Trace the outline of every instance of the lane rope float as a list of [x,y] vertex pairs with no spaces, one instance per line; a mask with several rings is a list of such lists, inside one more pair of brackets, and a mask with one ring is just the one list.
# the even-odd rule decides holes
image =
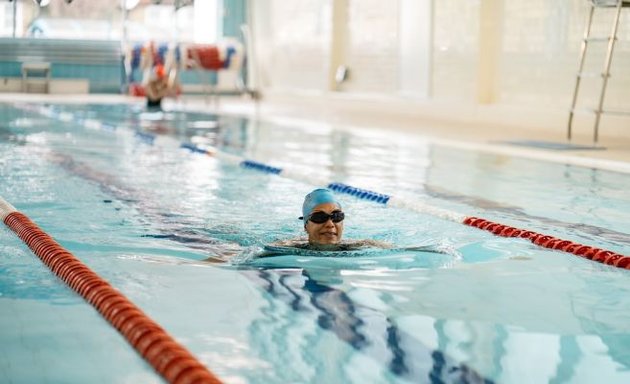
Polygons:
[[[469,216],[462,216],[455,213],[439,209],[432,215],[490,232],[498,236],[506,237],[523,238],[529,240],[534,244],[545,248],[562,251],[608,265],[626,269],[630,269],[630,257],[619,254],[611,251],[582,244],[531,231],[525,230],[477,217]],[[352,195],[359,198],[371,200],[379,199],[385,199],[385,195],[381,195],[370,191],[352,187],[339,183],[332,183],[328,185],[331,190]],[[399,201],[395,200],[391,197],[387,196],[387,200],[382,203],[385,204],[392,200],[394,206],[398,206],[410,208],[408,202]],[[425,212],[429,211],[425,208],[415,210]],[[429,210],[436,210],[433,206]]]
[[0,197],[0,218],[49,268],[57,276],[95,308],[160,375],[169,383],[203,383],[218,384],[222,382],[200,362],[184,347],[175,341],[168,333],[128,299],[42,230],[25,215],[16,210],[12,205]]
[[517,228],[477,217],[465,215],[429,205],[419,200],[404,199],[367,190],[328,180],[322,177],[307,175],[300,171],[280,168],[219,151],[215,148],[198,146],[192,143],[183,143],[174,138],[145,132],[139,129],[122,125],[114,125],[91,119],[83,119],[68,112],[60,112],[51,107],[34,106],[26,104],[18,107],[66,122],[72,122],[90,129],[100,129],[108,131],[121,131],[130,132],[149,145],[169,147],[177,146],[188,150],[194,153],[204,154],[235,165],[261,172],[278,175],[295,180],[319,186],[324,185],[335,192],[348,194],[361,199],[372,201],[382,204],[410,210],[484,230],[503,237],[524,238],[541,247],[565,252],[604,264],[630,270],[630,257],[607,250],[586,245],[527,230]]

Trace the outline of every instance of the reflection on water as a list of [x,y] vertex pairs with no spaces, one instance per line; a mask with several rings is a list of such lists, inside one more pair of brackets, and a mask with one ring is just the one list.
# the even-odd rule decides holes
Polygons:
[[[317,380],[326,379],[320,375],[329,375],[337,381],[354,382],[348,369],[364,369],[355,362],[356,352],[367,358],[377,375],[372,377],[388,381],[396,377],[414,382],[449,383],[491,383],[491,380],[481,377],[475,370],[451,358],[441,351],[428,348],[377,310],[355,303],[345,292],[320,283],[301,270],[260,270],[243,272],[269,294],[268,306],[262,311],[269,316],[251,323],[250,332],[253,346],[261,349],[261,355],[276,358],[281,351],[291,351],[293,344],[303,340],[308,344],[295,352],[302,360],[301,366],[309,366],[314,361],[322,365],[322,370],[310,370],[310,375],[317,375]],[[316,381],[314,376],[302,376],[305,372],[288,368],[275,374],[275,379],[285,381]],[[347,344],[349,348],[332,352],[325,332],[329,332]],[[286,307],[299,314],[282,315],[282,321],[277,321],[278,314],[284,313]],[[299,358],[292,354],[291,360]]]
[[[298,361],[297,366],[322,365],[309,371],[287,367],[272,378],[283,381],[315,381],[314,376],[324,371],[345,382],[357,382],[348,372],[359,367],[357,361],[370,364],[372,377],[384,382],[407,380],[412,382],[453,383],[506,382],[581,382],[585,374],[596,364],[604,372],[614,373],[610,382],[623,382],[630,377],[627,334],[597,335],[582,334],[568,335],[532,332],[517,326],[453,318],[435,318],[424,315],[399,314],[394,317],[377,308],[383,306],[373,301],[362,302],[352,299],[358,296],[361,289],[352,289],[348,292],[319,282],[302,269],[241,271],[269,294],[262,318],[253,322],[250,327],[251,344],[261,355],[275,361]],[[347,348],[336,348],[327,333],[333,334],[347,344]],[[422,291],[413,291],[423,296]],[[363,356],[357,359],[356,352]]]
[[[237,279],[244,275],[254,284],[251,301],[262,308],[256,315],[234,314],[247,324],[248,346],[270,364],[243,374],[252,383],[301,382],[428,382],[467,383],[490,382],[630,382],[630,327],[627,322],[630,294],[627,273],[554,251],[542,250],[523,240],[499,238],[485,232],[430,217],[340,196],[347,215],[345,235],[351,239],[369,238],[404,246],[439,244],[458,250],[462,258],[439,254],[401,254],[339,259],[284,256],[221,270]],[[126,257],[149,263],[167,256],[201,260],[212,254],[261,247],[272,242],[304,235],[299,219],[302,198],[313,186],[232,166],[174,148],[156,148],[132,136],[95,131],[4,110],[12,124],[0,125],[0,194],[27,210],[60,235],[66,245],[78,252],[97,252],[105,258]],[[87,118],[130,125],[158,134],[215,146],[227,152],[380,192],[422,199],[441,208],[510,220],[520,225],[628,254],[629,203],[626,191],[630,186],[629,177],[434,147],[424,141],[372,134],[365,135],[327,127],[282,127],[265,122],[173,111],[149,118],[126,108],[58,106]],[[26,251],[10,244],[0,249],[3,254],[17,254],[0,267],[2,295],[13,300],[53,300],[66,296],[51,277],[23,262]],[[229,294],[209,281],[204,283],[229,299]],[[174,314],[183,325],[195,322],[182,314]]]

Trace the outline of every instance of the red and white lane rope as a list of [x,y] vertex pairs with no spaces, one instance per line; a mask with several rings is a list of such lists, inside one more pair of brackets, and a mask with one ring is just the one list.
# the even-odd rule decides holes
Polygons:
[[55,274],[89,303],[114,327],[120,332],[134,349],[169,383],[220,383],[222,382],[201,363],[185,348],[178,343],[163,329],[145,314],[127,298],[56,242],[26,216],[18,211],[0,196],[0,219],[24,241],[28,246]]
[[520,229],[476,217],[466,217],[462,224],[464,224],[485,230],[493,233],[499,236],[524,238],[539,246],[550,249],[559,250],[605,264],[626,269],[630,269],[630,257],[625,256],[611,251],[581,244],[574,242],[530,231]]
[[499,236],[506,237],[524,238],[539,246],[550,249],[564,251],[591,260],[619,268],[630,269],[630,257],[607,250],[585,245],[551,236],[517,228],[477,217],[467,216],[443,209],[430,206],[419,201],[401,199],[349,186],[339,183],[332,183],[327,186],[334,191],[381,203],[386,205],[409,209],[420,213],[429,214],[436,217],[485,230]]

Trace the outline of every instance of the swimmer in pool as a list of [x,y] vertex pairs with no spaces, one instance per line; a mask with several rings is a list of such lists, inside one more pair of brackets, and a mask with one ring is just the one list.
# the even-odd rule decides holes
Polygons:
[[[318,188],[306,195],[302,207],[302,220],[307,239],[302,238],[278,241],[264,246],[263,250],[255,256],[259,258],[293,253],[298,249],[325,254],[326,252],[349,251],[361,250],[366,248],[387,249],[394,251],[419,251],[444,253],[433,246],[417,246],[398,248],[390,244],[370,239],[354,240],[342,240],[344,225],[345,214],[340,203],[336,200],[332,192],[328,189]],[[209,257],[206,261],[213,262],[225,262],[238,253],[233,250],[229,252],[221,252],[214,256]]]
[[160,111],[162,108],[162,100],[166,97],[174,94],[175,84],[175,78],[165,70],[164,65],[160,64],[154,67],[150,74],[146,76],[145,86],[147,102],[147,110]]
[[303,203],[302,212],[303,216],[301,218],[304,223],[304,228],[308,236],[308,243],[311,245],[332,245],[341,243],[343,233],[345,214],[342,210],[341,206],[330,191],[326,189],[316,189],[306,195]]
[[362,240],[342,241],[345,215],[340,204],[335,198],[333,194],[330,190],[322,188],[318,188],[306,195],[302,207],[302,217],[300,217],[304,224],[304,229],[308,237],[308,241],[298,240],[290,240],[278,242],[273,245],[277,246],[307,248],[315,250],[337,251],[357,249],[367,247],[386,248],[394,248],[389,244],[372,240]]

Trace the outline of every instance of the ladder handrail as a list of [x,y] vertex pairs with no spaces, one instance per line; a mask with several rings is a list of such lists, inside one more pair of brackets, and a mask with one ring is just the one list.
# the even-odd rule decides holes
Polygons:
[[596,0],[592,0],[590,9],[584,32],[584,36],[582,40],[580,54],[580,59],[578,71],[578,76],[576,76],[576,81],[572,101],[569,118],[568,124],[567,137],[568,140],[571,140],[572,127],[572,123],[578,95],[581,79],[581,75],[583,71],[584,67],[586,53],[588,41],[590,34],[594,12],[595,7],[593,1]]
[[630,6],[630,0],[590,0],[590,2],[593,6],[598,7],[616,7],[620,5],[623,7],[626,6]]
[[604,7],[609,8],[615,7],[615,14],[610,35],[607,39],[601,39],[601,41],[607,41],[607,50],[602,74],[602,84],[597,107],[594,111],[595,115],[595,119],[593,133],[593,142],[597,144],[598,138],[599,125],[603,112],[604,100],[610,74],[610,70],[615,43],[617,39],[617,35],[620,17],[622,7],[630,7],[630,0],[589,0],[590,8],[581,45],[579,65],[572,100],[567,129],[567,139],[571,141],[572,133],[572,127],[575,114],[579,91],[584,71],[584,67],[595,9]]
[[615,17],[612,28],[608,45],[604,68],[604,76],[596,116],[593,141],[597,143],[598,135],[599,124],[602,112],[605,94],[610,72],[610,68],[612,60],[612,56],[616,39],[623,0],[619,0],[617,4]]

